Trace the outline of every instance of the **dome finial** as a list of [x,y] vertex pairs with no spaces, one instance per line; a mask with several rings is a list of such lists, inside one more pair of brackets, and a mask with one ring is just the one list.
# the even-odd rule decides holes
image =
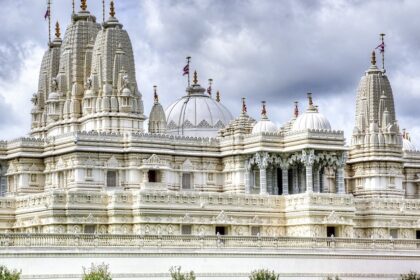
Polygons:
[[154,90],[154,102],[157,103],[159,102],[159,98],[157,92],[157,86],[155,85],[153,86]]
[[246,99],[244,96],[242,99],[242,113],[246,114],[245,113],[247,112]]
[[297,118],[299,115],[298,101],[295,101],[294,104],[295,104],[294,113],[295,118]]
[[376,54],[374,50],[373,49],[371,56],[371,65],[376,65]]
[[312,108],[313,107],[313,103],[312,94],[313,93],[309,92],[307,94],[309,107]]
[[87,7],[87,0],[81,0],[81,4],[80,8],[84,11],[86,11]]
[[55,30],[55,34],[56,38],[60,38],[61,35],[60,30],[60,26],[58,21],[57,20]]
[[194,71],[193,81],[194,85],[197,85],[198,83],[198,78],[197,71]]
[[406,139],[406,129],[404,129],[406,128],[402,129],[402,133],[403,131],[402,135],[403,139]]
[[217,91],[216,96],[216,101],[219,102],[220,102],[220,93],[221,92]]
[[262,101],[262,107],[261,116],[263,117],[267,117],[266,102],[267,101]]
[[213,79],[209,78],[211,79],[208,79],[209,83],[209,85],[207,89],[207,93],[209,94],[210,97],[212,94],[212,85]]
[[115,17],[116,12],[115,14],[115,12],[114,1],[112,0],[110,2],[110,15],[111,17]]

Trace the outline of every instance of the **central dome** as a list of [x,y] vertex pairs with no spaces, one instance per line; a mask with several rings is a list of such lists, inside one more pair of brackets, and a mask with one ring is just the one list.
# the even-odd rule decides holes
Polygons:
[[187,95],[181,98],[176,101],[166,109],[165,114],[167,118],[167,134],[200,137],[217,137],[218,131],[226,126],[233,118],[233,117],[229,110],[221,103],[219,97],[215,100],[209,95],[205,94],[206,90],[199,85],[195,78],[194,84],[187,88]]

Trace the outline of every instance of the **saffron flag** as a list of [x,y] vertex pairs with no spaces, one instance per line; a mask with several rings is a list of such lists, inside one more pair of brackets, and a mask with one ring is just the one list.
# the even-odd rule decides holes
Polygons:
[[189,73],[189,64],[187,64],[183,69],[183,76],[190,74]]
[[44,18],[45,20],[50,17],[50,10],[49,7],[45,13]]
[[380,49],[380,53],[384,53],[385,49],[385,45],[383,41],[382,43],[375,48],[376,49],[380,48],[378,49]]

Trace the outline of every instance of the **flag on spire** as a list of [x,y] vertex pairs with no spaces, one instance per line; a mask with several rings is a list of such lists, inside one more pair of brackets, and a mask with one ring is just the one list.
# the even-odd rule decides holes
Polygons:
[[187,64],[183,69],[183,76],[188,75],[189,75],[189,64]]
[[209,85],[207,89],[207,92],[211,97],[212,93],[212,81],[214,80],[210,79],[209,80]]
[[48,17],[49,19],[50,15],[50,8],[48,7],[45,13],[44,18],[46,21]]
[[380,51],[380,53],[384,53],[385,51],[385,45],[383,41],[382,43],[375,48],[375,49],[379,49]]

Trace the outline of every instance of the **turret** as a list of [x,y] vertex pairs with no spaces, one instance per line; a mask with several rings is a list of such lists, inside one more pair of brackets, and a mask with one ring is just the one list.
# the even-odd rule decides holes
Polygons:
[[159,102],[159,98],[157,92],[157,88],[158,87],[154,86],[154,103],[150,113],[148,127],[149,125],[149,133],[161,133],[161,134],[166,132],[166,124],[167,126],[166,118],[164,110],[162,106]]

